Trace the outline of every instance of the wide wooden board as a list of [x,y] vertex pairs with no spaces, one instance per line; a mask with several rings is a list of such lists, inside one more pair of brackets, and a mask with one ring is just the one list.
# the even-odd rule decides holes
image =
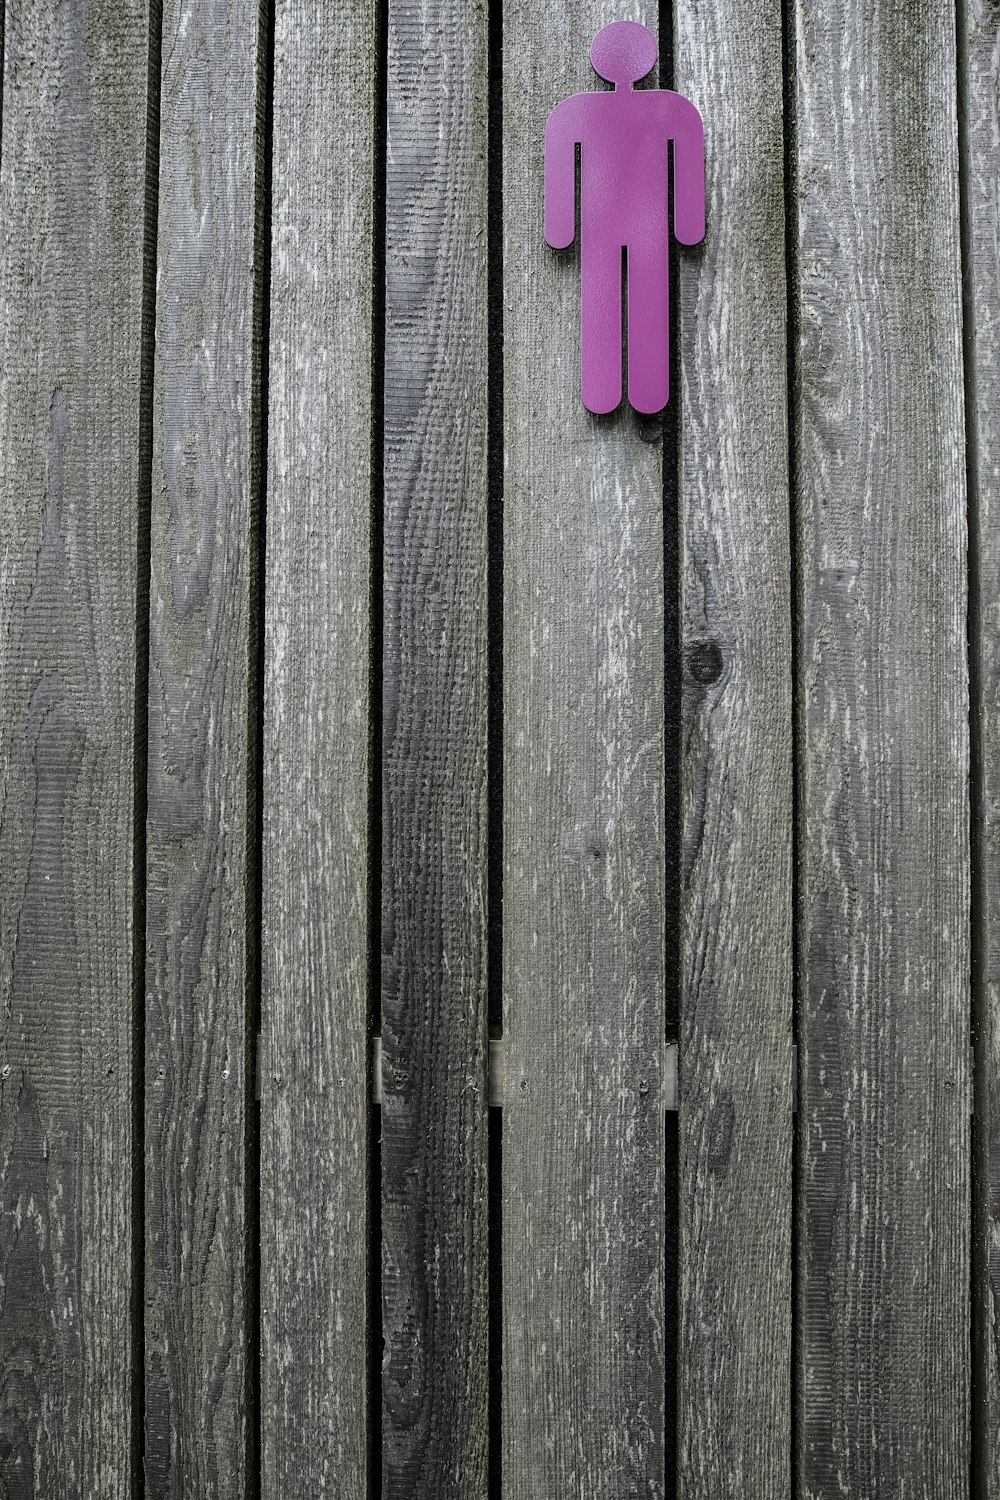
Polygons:
[[0,893],[0,1494],[65,1500],[126,1495],[133,1477],[134,1379],[133,1098],[137,966],[135,962],[135,785],[137,553],[143,508],[140,450],[149,13],[145,0],[83,0],[75,6],[11,0],[6,5],[0,235]]
[[371,414],[374,11],[364,0],[319,9],[300,0],[279,0],[275,15],[265,599],[262,921],[261,1278],[261,1490],[264,1500],[335,1493],[344,1500],[367,1500],[369,1430],[368,1329],[369,1129],[368,998]]
[[[503,1392],[502,1481],[507,1500],[621,1499],[663,1493],[664,1113],[661,1089],[665,1023],[664,924],[664,702],[662,449],[640,437],[640,422],[628,408],[599,420],[581,406],[579,354],[580,283],[577,256],[548,250],[542,235],[542,142],[547,113],[564,96],[600,85],[588,63],[590,43],[609,15],[597,3],[513,2],[504,6],[504,831]],[[621,12],[656,29],[656,5],[631,3]]]
[[969,764],[966,629],[966,495],[963,433],[955,33],[952,5],[908,7],[843,0],[820,6],[799,0],[795,8],[797,281],[796,406],[800,804],[800,1042],[798,1474],[804,1496],[883,1495],[957,1500],[969,1485]]
[[413,0],[388,0],[382,766],[382,1297],[384,1353],[382,1372],[382,1494],[404,1500],[485,1500],[487,1477],[487,1110],[486,943],[487,485],[487,16],[482,0],[433,7]]
[[706,127],[706,240],[680,255],[680,517],[683,691],[681,774],[684,840],[680,1028],[680,1222],[678,1494],[687,1500],[787,1496],[790,1490],[792,1033],[792,698],[781,6],[741,0],[708,7],[680,0],[675,19],[675,86],[701,109]]
[[247,1297],[253,1253],[256,1159],[252,1159],[254,1079],[253,780],[257,728],[251,720],[251,676],[256,674],[255,611],[258,429],[257,238],[261,18],[258,0],[214,0],[206,7],[168,0],[163,10],[149,622],[145,1088],[145,1465],[148,1496],[245,1496],[255,1470],[253,1414],[249,1407],[254,1309]]

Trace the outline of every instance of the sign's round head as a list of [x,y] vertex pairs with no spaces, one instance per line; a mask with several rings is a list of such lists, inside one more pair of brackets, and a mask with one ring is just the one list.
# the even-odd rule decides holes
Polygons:
[[610,23],[600,30],[593,41],[590,56],[593,68],[602,77],[620,87],[626,87],[646,76],[655,64],[657,55],[657,43],[650,31],[641,23],[623,20]]

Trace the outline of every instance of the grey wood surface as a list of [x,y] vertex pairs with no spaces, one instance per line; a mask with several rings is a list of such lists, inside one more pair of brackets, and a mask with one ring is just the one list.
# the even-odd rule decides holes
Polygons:
[[680,513],[683,676],[682,757],[683,841],[680,1079],[679,1494],[688,1497],[787,1497],[790,1491],[792,1035],[792,715],[781,5],[743,0],[708,7],[680,0],[675,19],[675,87],[696,102],[706,122],[706,240],[680,256]]
[[421,0],[388,0],[384,477],[382,851],[382,1494],[400,1500],[486,1500],[487,1449],[486,737],[487,133],[487,16],[482,0],[432,6]]
[[[664,1115],[661,1091],[664,1032],[664,698],[662,470],[660,446],[643,441],[630,408],[598,420],[580,404],[578,261],[545,246],[542,231],[542,140],[547,113],[566,94],[602,86],[589,66],[589,47],[607,14],[599,4],[539,0],[504,6],[504,954],[505,1093],[503,1123],[503,1494],[525,1500],[663,1494]],[[656,5],[622,5],[625,14],[656,28]]]
[[213,0],[204,7],[168,0],[163,12],[152,475],[146,923],[145,1226],[145,1459],[147,1496],[245,1496],[255,1469],[248,1391],[254,1310],[247,1301],[253,1238],[250,1144],[254,1081],[252,995],[252,873],[254,728],[250,716],[250,673],[256,670],[254,612],[258,390],[255,286],[260,8],[257,0]]
[[10,1497],[115,1497],[129,1493],[133,1427],[133,1097],[134,931],[134,770],[136,674],[136,561],[140,508],[140,423],[149,15],[146,3],[85,0],[73,6],[9,0],[6,9],[0,225],[0,841],[0,1494]]
[[974,1390],[979,1405],[973,1416],[975,1500],[1000,1500],[1000,1023],[1000,722],[1000,538],[996,535],[1000,517],[1000,96],[1000,11],[987,0],[962,0],[959,34],[966,106],[965,115],[966,299],[970,549],[975,549],[977,586],[970,599],[970,638],[975,652],[973,730],[978,887],[975,894],[974,968],[977,1059],[975,1097],[973,1352]]
[[953,8],[839,0],[821,7],[798,0],[794,15],[797,79],[797,532],[799,568],[800,968],[798,1474],[803,1496],[959,1497],[969,1486],[969,857],[965,511],[954,18]]
[[370,545],[374,12],[365,0],[319,9],[300,0],[279,0],[275,15],[264,670],[261,1190],[261,1452],[263,1500],[309,1495],[368,1500],[368,1020]]

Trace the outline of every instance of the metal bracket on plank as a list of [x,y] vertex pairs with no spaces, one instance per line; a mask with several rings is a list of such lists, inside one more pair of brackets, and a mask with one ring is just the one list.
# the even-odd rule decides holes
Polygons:
[[379,1033],[372,1036],[372,1063],[371,1100],[372,1104],[381,1106],[383,1099],[382,1072],[382,1041]]
[[[492,1108],[501,1108],[503,1103],[505,1075],[504,1041],[490,1038],[488,1066],[488,1105]],[[664,1108],[668,1112],[677,1112],[679,1104],[678,1043],[665,1043],[663,1073]],[[375,1034],[372,1038],[372,1104],[382,1105],[382,1054],[381,1035]],[[797,1048],[792,1048],[792,1101],[795,1110],[797,1102]]]
[[665,1044],[664,1051],[663,1083],[664,1093],[664,1108],[666,1112],[676,1112],[679,1108],[679,1077],[678,1044],[674,1042]]
[[[503,1040],[490,1038],[488,1068],[488,1104],[490,1108],[502,1108],[504,1090],[505,1064]],[[678,1043],[665,1044],[663,1073],[664,1107],[667,1112],[677,1112],[679,1105]],[[372,1103],[382,1105],[382,1060],[381,1035],[375,1034],[372,1038],[372,1066],[371,1095]],[[262,1096],[263,1040],[259,1033],[256,1039],[255,1074],[255,1097],[259,1102]],[[968,1109],[970,1117],[974,1114],[975,1067],[975,1049],[970,1046],[968,1052]],[[793,1043],[791,1091],[793,1113],[798,1109],[798,1047]]]

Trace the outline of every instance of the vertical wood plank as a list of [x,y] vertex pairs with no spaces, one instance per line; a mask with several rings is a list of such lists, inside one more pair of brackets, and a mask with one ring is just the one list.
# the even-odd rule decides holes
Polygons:
[[257,939],[250,929],[253,741],[249,715],[249,674],[256,664],[253,638],[257,387],[255,285],[260,9],[258,0],[166,0],[163,17],[151,537],[146,944],[146,1074],[145,1455],[147,1496],[245,1496],[250,1485],[248,1282],[247,1134],[254,1087],[247,944]]
[[116,1497],[129,1491],[132,1451],[134,861],[136,634],[149,14],[145,0],[85,0],[74,6],[7,0],[0,217],[0,504],[4,530],[0,567],[0,1491],[9,1496]]
[[[589,65],[589,44],[608,16],[602,4],[514,0],[504,6],[504,377],[505,411],[504,631],[504,1022],[507,1063],[503,1129],[503,1487],[506,1497],[607,1500],[663,1491],[664,1119],[661,1087],[665,1016],[664,935],[664,779],[662,462],[659,446],[641,440],[638,420],[628,408],[599,420],[580,405],[580,282],[576,252],[558,256],[544,244],[542,142],[547,113],[566,94],[601,86]],[[656,5],[632,2],[621,10],[656,30]]]
[[966,552],[957,163],[955,21],[952,7],[796,0],[798,337],[796,402],[800,589],[801,868],[799,1470],[804,1495],[889,1495],[944,1500],[966,1494],[969,1481],[969,883]]
[[432,6],[420,0],[389,0],[387,102],[383,709],[382,996],[383,1495],[401,1500],[485,1500],[487,1441],[486,761],[487,97],[487,16],[483,0]]
[[679,0],[675,22],[676,89],[694,99],[706,121],[706,240],[681,258],[681,570],[683,650],[682,788],[684,849],[680,1058],[679,1494],[689,1497],[788,1497],[790,1487],[792,863],[791,651],[781,6],[741,0],[710,7]]
[[266,1500],[335,1493],[346,1500],[367,1500],[368,1398],[368,939],[371,371],[374,11],[364,0],[329,7],[303,0],[278,0],[275,15],[265,611],[265,683],[262,934],[261,1315],[262,1493]]
[[971,546],[975,551],[978,588],[970,600],[970,638],[975,652],[973,713],[977,819],[973,834],[978,846],[977,932],[974,937],[977,1047],[975,1110],[976,1157],[974,1187],[974,1389],[978,1404],[974,1417],[976,1500],[1000,1500],[1000,1024],[1000,721],[1000,540],[996,535],[1000,514],[997,477],[1000,472],[1000,95],[1000,12],[987,0],[962,0],[959,31],[965,103],[964,154],[966,231],[967,400]]
[[0,161],[2,161],[3,127],[3,95],[4,73],[5,37],[6,5],[0,5]]

